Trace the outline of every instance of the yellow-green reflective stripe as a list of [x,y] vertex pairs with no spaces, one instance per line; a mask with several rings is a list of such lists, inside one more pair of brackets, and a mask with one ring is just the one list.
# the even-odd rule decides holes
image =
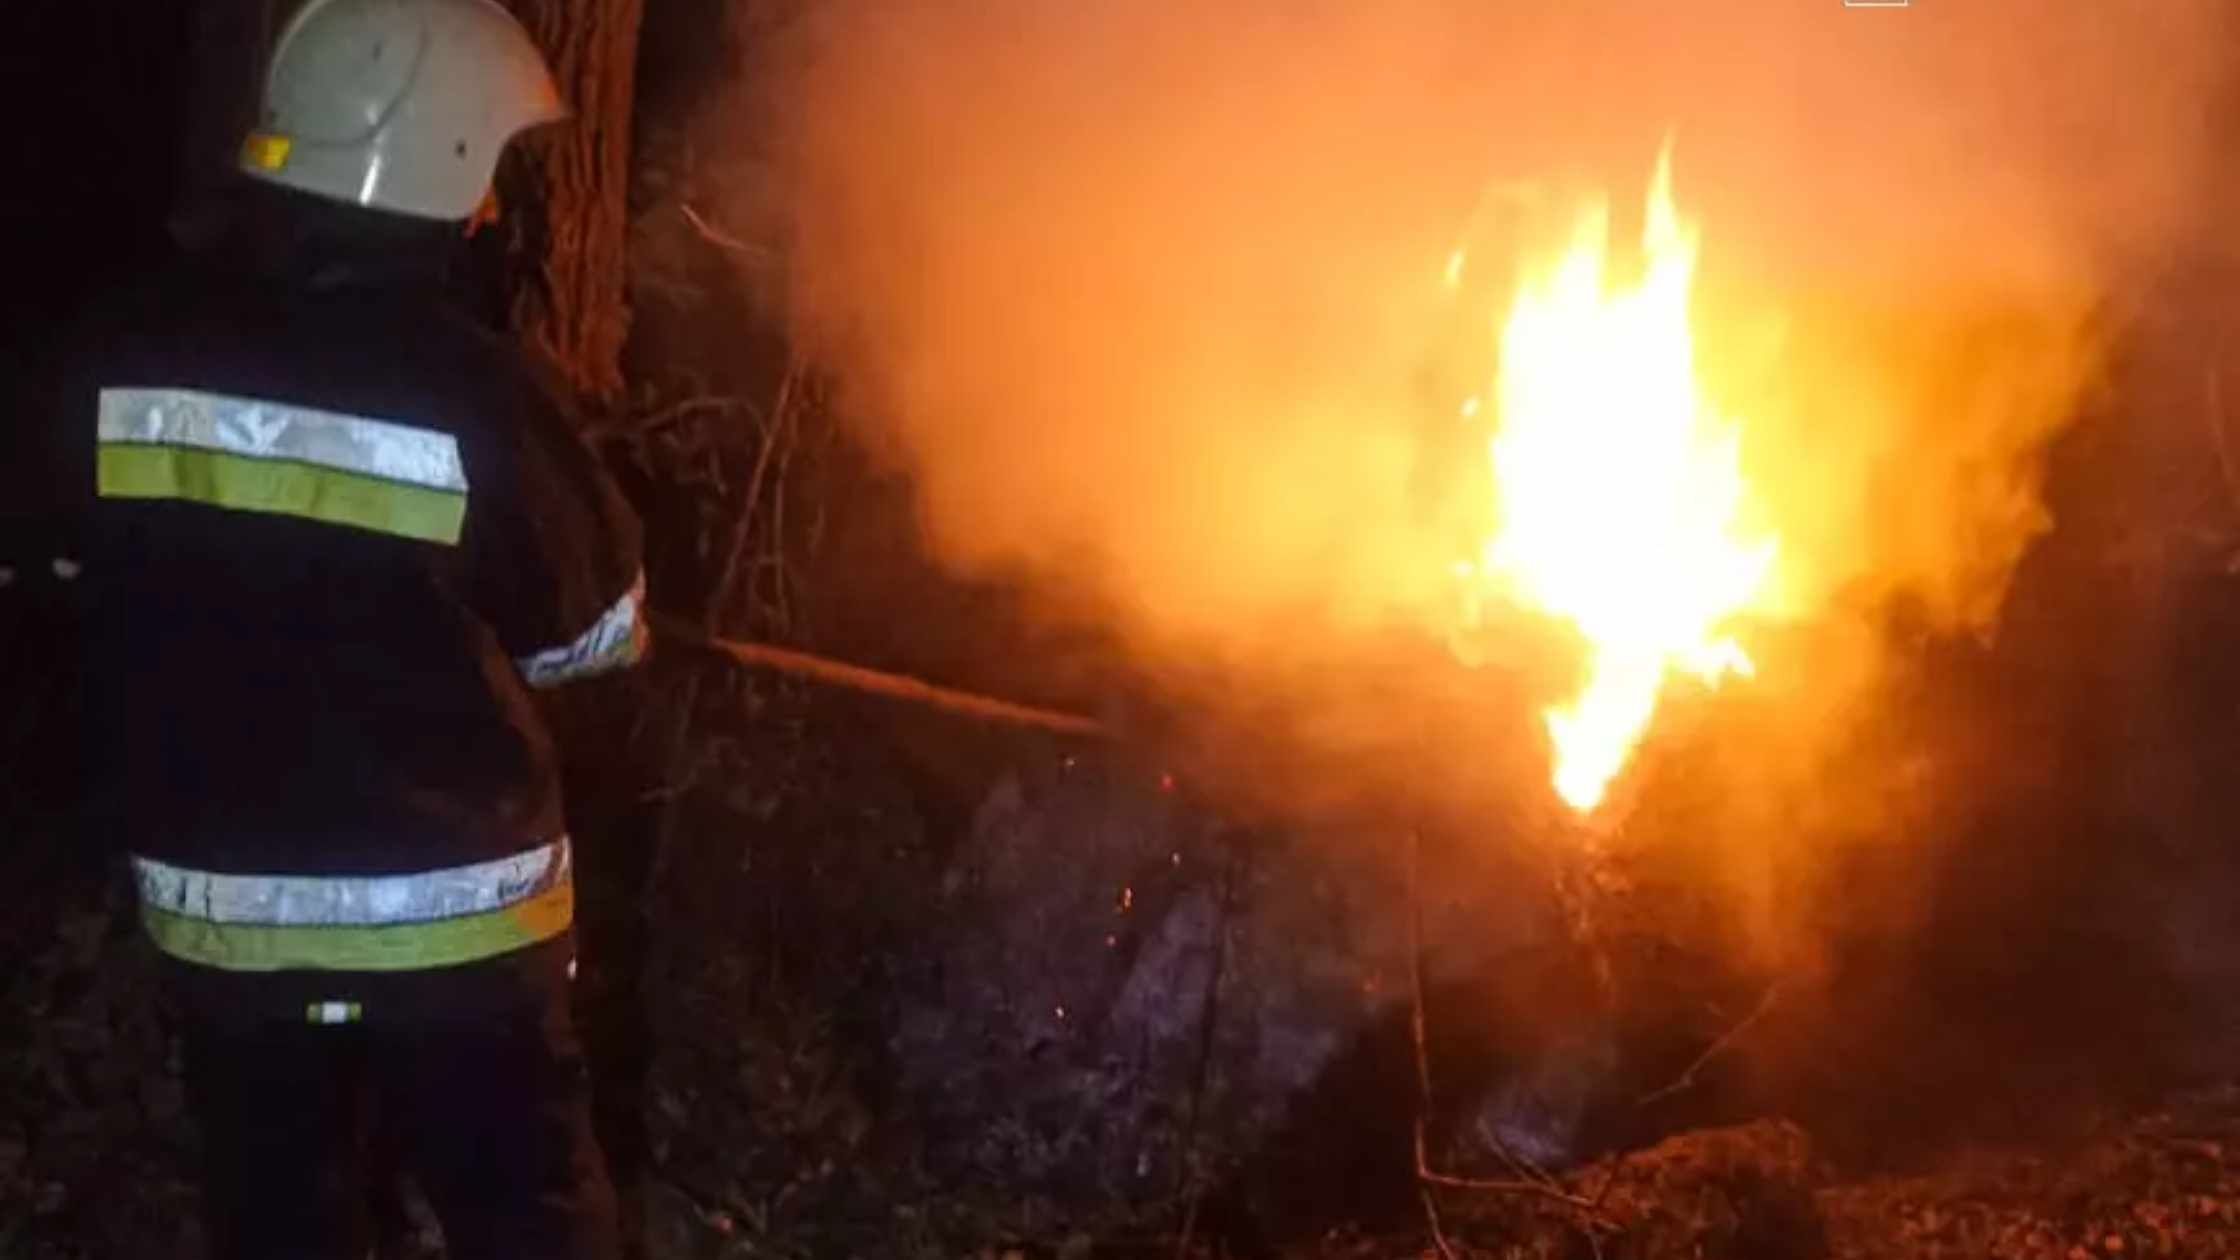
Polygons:
[[168,446],[103,443],[98,452],[98,490],[104,498],[181,499],[229,509],[294,516],[435,543],[457,545],[462,532],[466,506],[465,494],[408,484],[282,459],[258,459],[215,451]]
[[111,387],[100,389],[96,434],[101,443],[174,446],[225,452],[256,459],[285,459],[429,488],[462,492],[469,489],[456,438],[451,434],[375,418],[349,415],[289,403],[175,388]]
[[573,919],[573,885],[565,884],[497,911],[427,922],[371,926],[289,926],[219,923],[184,916],[142,905],[144,926],[158,949],[182,961],[227,971],[330,970],[384,972],[424,970],[476,962],[550,939],[567,930]]

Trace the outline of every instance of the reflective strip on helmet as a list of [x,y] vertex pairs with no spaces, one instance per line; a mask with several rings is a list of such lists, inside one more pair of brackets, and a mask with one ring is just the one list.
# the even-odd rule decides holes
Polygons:
[[293,141],[290,137],[271,133],[257,132],[249,135],[244,142],[240,159],[244,165],[265,172],[279,171],[286,166],[293,147]]
[[563,839],[501,860],[410,875],[359,877],[256,876],[195,871],[144,858],[132,859],[146,927],[159,949],[185,961],[237,972],[292,969],[409,970],[476,961],[542,941],[564,931],[572,921],[573,895],[569,847]]
[[456,440],[447,433],[285,404],[187,390],[115,388],[100,393],[98,487],[102,497],[187,500],[227,509],[289,515],[437,543],[457,544],[463,528],[468,487]]
[[217,923],[142,906],[143,921],[152,941],[164,953],[185,962],[232,972],[266,972],[286,970],[333,970],[379,972],[418,971],[482,961],[551,939],[568,930],[573,918],[573,885],[564,885],[498,911],[430,922],[356,927],[315,927]]
[[533,687],[548,688],[630,667],[644,658],[649,633],[643,616],[644,578],[642,572],[629,590],[596,621],[593,626],[569,645],[548,649],[515,661],[523,677]]
[[245,145],[239,167],[251,176],[334,201],[428,219],[467,220],[490,185],[500,153],[522,130],[568,116],[544,58],[526,29],[495,0],[306,0],[271,44],[262,107],[257,111],[262,135],[288,137],[293,143],[278,163],[269,149]]
[[572,851],[563,839],[504,858],[466,866],[403,875],[327,877],[230,874],[191,870],[140,856],[131,861],[143,903],[164,911],[219,923],[294,926],[377,926],[445,919],[501,909],[569,882]]

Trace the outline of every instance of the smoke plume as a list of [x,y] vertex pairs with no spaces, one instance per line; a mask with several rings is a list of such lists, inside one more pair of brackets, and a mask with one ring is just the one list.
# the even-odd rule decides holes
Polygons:
[[[2051,524],[2040,490],[2042,455],[2099,374],[2106,312],[2188,232],[2205,166],[2204,106],[2220,89],[2223,18],[2206,2],[2055,6],[2012,0],[1856,9],[1831,0],[1729,0],[1725,3],[1232,0],[1177,6],[1115,0],[827,0],[769,44],[765,75],[785,134],[779,187],[789,251],[787,306],[796,339],[835,373],[868,439],[912,476],[929,547],[961,575],[1023,578],[1047,598],[1119,625],[1147,663],[1224,677],[1362,659],[1366,644],[1448,632],[1453,568],[1489,519],[1483,427],[1457,423],[1460,401],[1486,389],[1515,260],[1551,240],[1585,199],[1607,198],[1624,241],[1660,145],[1671,142],[1679,205],[1701,228],[1697,353],[1708,388],[1742,424],[1743,461],[1780,550],[1782,618],[1824,628],[1902,598],[1947,632],[1989,629],[2020,554]],[[1563,686],[1562,640],[1520,620],[1492,655],[1540,690]],[[1870,636],[1836,630],[1847,660],[1798,667],[1823,689],[1872,676]],[[1455,249],[1468,249],[1468,283],[1441,283]],[[1355,697],[1389,722],[1440,720]],[[1326,683],[1302,709],[1319,712],[1346,689]]]

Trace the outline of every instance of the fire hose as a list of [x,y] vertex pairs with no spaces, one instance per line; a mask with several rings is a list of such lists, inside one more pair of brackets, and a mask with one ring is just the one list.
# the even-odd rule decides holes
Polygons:
[[1104,723],[1078,715],[1025,705],[930,683],[915,678],[843,662],[795,649],[723,638],[705,633],[688,621],[655,612],[649,619],[658,637],[681,648],[719,655],[741,665],[768,670],[840,688],[913,703],[980,720],[1092,738],[1111,738],[1112,732]]

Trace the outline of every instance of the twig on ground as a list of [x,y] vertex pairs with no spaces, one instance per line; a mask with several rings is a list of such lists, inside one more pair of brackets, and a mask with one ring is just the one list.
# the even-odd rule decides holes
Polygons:
[[1593,1202],[1585,1197],[1532,1180],[1506,1179],[1476,1179],[1455,1176],[1425,1169],[1418,1177],[1424,1185],[1447,1189],[1536,1197],[1584,1211],[1593,1208]]
[[2228,499],[2236,511],[2240,513],[2240,469],[2236,469],[2225,428],[2224,408],[2221,393],[2221,372],[2212,365],[2206,372],[2207,419]]
[[1194,1240],[1194,1235],[1201,1197],[1194,1186],[1186,1202],[1184,1218],[1174,1253],[1175,1260],[1187,1260]]
[[790,428],[793,395],[802,368],[797,360],[789,362],[765,422],[756,458],[711,595],[704,625],[711,635],[720,627],[760,506],[771,464],[777,453],[781,438]]
[[703,393],[678,399],[646,415],[636,422],[638,428],[659,428],[691,416],[710,411],[729,411],[745,406],[745,401],[737,396],[725,394]]
[[1412,1029],[1419,1093],[1417,1124],[1417,1162],[1419,1176],[1439,1184],[1460,1188],[1511,1189],[1518,1185],[1529,1185],[1542,1190],[1554,1189],[1561,1195],[1559,1182],[1539,1167],[1510,1149],[1496,1134],[1485,1135],[1498,1157],[1517,1175],[1517,1184],[1506,1181],[1481,1181],[1443,1176],[1429,1170],[1424,1138],[1424,1117],[1432,1104],[1427,1044],[1427,1019],[1423,1003],[1420,876],[1420,832],[1411,832],[1409,881],[1410,923],[1409,949],[1411,973]]
[[1610,1159],[1609,1169],[1600,1187],[1592,1197],[1591,1202],[1598,1213],[1607,1200],[1609,1195],[1619,1180],[1624,1166],[1622,1158],[1612,1155]]
[[1242,864],[1250,858],[1240,858],[1233,830],[1229,835],[1222,876],[1209,975],[1201,998],[1198,1029],[1198,1043],[1186,1118],[1183,1143],[1184,1162],[1183,1175],[1192,1178],[1191,1213],[1196,1211],[1196,1171],[1189,1166],[1195,1159],[1205,1091],[1208,1084],[1220,1013],[1220,993],[1226,967],[1228,939]]
[[590,426],[585,430],[585,437],[594,442],[613,437],[652,434],[692,416],[711,411],[730,411],[742,405],[741,400],[733,396],[708,394],[685,398],[638,418],[617,420]]
[[1418,1189],[1431,1239],[1442,1260],[1460,1260],[1445,1234],[1435,1199],[1429,1184],[1419,1184]]
[[1514,1180],[1465,1178],[1439,1172],[1430,1167],[1427,1139],[1427,1118],[1433,1101],[1427,1044],[1422,961],[1421,830],[1410,830],[1408,866],[1408,943],[1411,1007],[1411,1029],[1418,1094],[1412,1130],[1415,1173],[1429,1231],[1436,1249],[1447,1260],[1456,1260],[1456,1254],[1443,1229],[1436,1203],[1435,1188],[1543,1198],[1586,1215],[1580,1227],[1599,1256],[1600,1244],[1595,1235],[1596,1204],[1566,1190],[1551,1177],[1505,1150],[1496,1138],[1496,1149],[1520,1176]]
[[[749,541],[763,483],[777,435],[785,421],[799,365],[790,361],[765,424],[753,474],[735,517],[717,577],[702,616],[700,630],[710,636],[719,628],[736,579],[740,559]],[[672,784],[677,781],[690,747],[694,716],[702,685],[702,674],[695,670],[685,679],[664,762],[665,775]],[[684,793],[680,790],[663,803],[655,834],[655,846],[648,887],[658,889],[664,886]]]
[[1421,838],[1419,830],[1411,830],[1409,841],[1408,878],[1408,920],[1411,1009],[1411,1031],[1418,1092],[1412,1127],[1414,1168],[1428,1232],[1443,1260],[1456,1260],[1455,1253],[1445,1234],[1432,1188],[1426,1141],[1426,1115],[1431,1105],[1431,1090],[1426,1038],[1426,1021],[1423,1001],[1420,880]]
[[1781,982],[1777,980],[1769,985],[1754,1008],[1739,1022],[1725,1032],[1703,1051],[1673,1083],[1642,1096],[1637,1102],[1637,1106],[1646,1106],[1681,1093],[1695,1086],[1700,1072],[1715,1059],[1726,1053],[1776,1006],[1782,987]]
[[683,799],[692,787],[683,769],[689,750],[694,713],[699,703],[703,674],[697,670],[690,673],[682,682],[662,767],[664,782],[657,795],[660,811],[654,830],[654,849],[647,879],[647,886],[653,896],[661,896],[666,887],[678,821],[682,814]]
[[788,440],[776,474],[771,503],[771,527],[769,532],[768,561],[772,576],[770,595],[766,616],[774,629],[781,633],[790,632],[793,620],[789,592],[790,571],[786,553],[786,518],[787,490],[795,442]]
[[1184,1222],[1175,1253],[1177,1260],[1185,1260],[1194,1239],[1195,1227],[1204,1192],[1196,1165],[1199,1132],[1220,1015],[1220,992],[1226,969],[1228,936],[1239,884],[1246,881],[1251,852],[1239,855],[1234,831],[1228,835],[1211,967],[1200,1005],[1198,1043],[1182,1144],[1183,1160],[1177,1176],[1187,1181]]
[[1489,1129],[1481,1134],[1482,1138],[1493,1148],[1495,1153],[1516,1177],[1548,1187],[1555,1187],[1559,1185],[1556,1179],[1537,1163],[1511,1148],[1497,1133]]
[[[2211,433],[2228,502],[2236,516],[2240,516],[2240,466],[2236,466],[2226,430],[2225,410],[2222,398],[2221,371],[2213,364],[2206,372],[2207,415],[2206,420]],[[2227,555],[2224,567],[2227,574],[2240,573],[2240,552]],[[2218,543],[2230,548],[2230,534],[2220,534]]]
[[775,257],[772,251],[745,241],[714,225],[689,204],[680,202],[679,207],[682,216],[703,240],[723,250],[761,260],[769,260]]

